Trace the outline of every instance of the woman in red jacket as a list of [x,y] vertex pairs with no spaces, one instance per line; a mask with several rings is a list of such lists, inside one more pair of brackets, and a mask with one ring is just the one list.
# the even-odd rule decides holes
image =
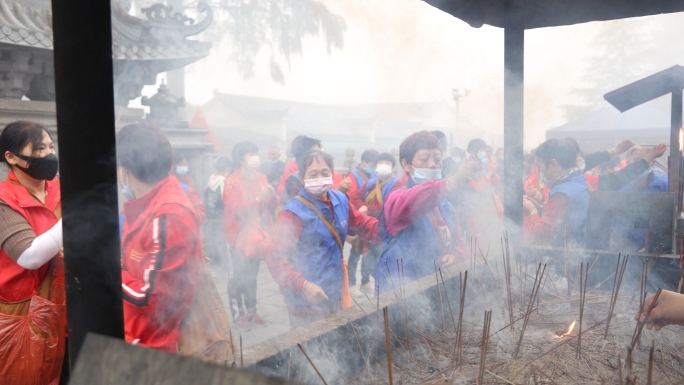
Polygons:
[[268,182],[266,176],[258,172],[260,164],[257,145],[251,142],[242,142],[235,145],[232,154],[235,164],[234,173],[225,179],[223,192],[224,208],[224,227],[227,242],[231,248],[231,258],[229,258],[229,277],[228,290],[231,311],[237,328],[241,330],[250,330],[252,326],[265,327],[267,323],[257,314],[257,276],[261,259],[265,259],[270,236],[270,231],[273,226],[273,214],[278,203],[274,188]]
[[1,159],[10,169],[7,180],[0,183],[0,301],[0,378],[3,384],[48,384],[55,385],[59,382],[65,350],[66,319],[64,310],[65,298],[63,260],[60,251],[62,243],[61,205],[59,180],[55,179],[58,169],[58,164],[52,140],[46,128],[39,124],[26,121],[17,121],[7,125],[0,136]]
[[175,353],[180,350],[181,335],[180,330],[181,324],[194,300],[202,266],[200,222],[192,204],[175,177],[169,174],[172,165],[173,153],[167,137],[157,127],[138,123],[123,127],[116,137],[119,182],[123,189],[122,193],[130,199],[124,203],[124,221],[122,237],[122,284],[124,304],[125,341]]

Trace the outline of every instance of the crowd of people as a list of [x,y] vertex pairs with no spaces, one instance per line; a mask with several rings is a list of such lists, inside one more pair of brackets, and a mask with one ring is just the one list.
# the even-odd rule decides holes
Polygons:
[[[134,344],[211,359],[219,353],[215,341],[226,341],[227,320],[220,313],[230,314],[233,325],[241,331],[268,325],[258,312],[257,277],[262,260],[283,294],[291,328],[297,328],[350,307],[352,297],[372,296],[391,290],[394,283],[412,281],[469,258],[465,242],[496,243],[503,232],[503,149],[494,150],[482,139],[472,139],[465,149],[449,148],[446,137],[441,131],[419,131],[402,140],[398,156],[369,149],[363,152],[357,165],[344,176],[318,139],[298,135],[291,143],[292,160],[284,162],[277,147],[270,148],[268,162],[261,163],[259,146],[246,140],[233,146],[232,159],[220,157],[206,187],[200,190],[191,176],[186,158],[174,154],[166,134],[154,126],[138,123],[123,127],[116,135],[119,188],[125,201],[120,217],[122,295],[126,341]],[[27,378],[27,383],[58,383],[65,348],[66,328],[60,192],[57,159],[49,132],[39,124],[19,120],[6,126],[0,135],[1,160],[11,171],[0,185],[0,321],[3,373]],[[619,142],[613,149],[585,155],[575,139],[549,139],[525,156],[525,176],[523,237],[526,242],[552,246],[583,245],[591,191],[667,192],[667,178],[653,165],[666,152],[666,146],[637,146],[628,141]],[[684,322],[684,295],[666,292],[648,320],[649,328]],[[205,266],[208,260],[228,276],[228,310],[216,304],[216,288]],[[21,337],[28,332],[57,342],[49,344]],[[36,355],[49,358],[49,364],[24,362]],[[200,332],[208,347],[191,346]],[[24,322],[39,316],[42,322]]]

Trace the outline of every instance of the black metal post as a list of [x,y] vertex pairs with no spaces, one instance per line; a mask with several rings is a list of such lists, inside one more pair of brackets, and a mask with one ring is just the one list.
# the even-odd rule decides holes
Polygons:
[[63,221],[64,245],[67,297],[69,356],[72,367],[87,333],[92,332],[119,338],[123,338],[123,316],[121,286],[120,250],[118,235],[117,188],[116,175],[111,25],[110,1],[52,0],[53,16],[55,81]]
[[682,203],[679,199],[680,195],[679,190],[680,183],[678,177],[680,174],[679,166],[680,162],[681,152],[679,141],[679,132],[682,125],[682,87],[676,87],[671,94],[671,127],[669,163],[668,167],[669,171],[668,180],[669,192],[674,192],[677,199],[675,203],[676,213],[676,217],[679,217],[679,212],[681,212]]
[[524,2],[520,0],[507,0],[505,4],[504,53],[504,149],[504,212],[509,224],[514,225],[513,230],[522,225],[523,214],[522,209],[523,185],[523,152],[524,130],[523,124],[524,98],[524,14],[523,10]]

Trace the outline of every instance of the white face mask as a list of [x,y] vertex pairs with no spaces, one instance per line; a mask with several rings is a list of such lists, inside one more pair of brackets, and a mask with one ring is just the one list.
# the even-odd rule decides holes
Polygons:
[[319,198],[332,187],[333,183],[332,176],[320,178],[312,179],[304,179],[304,188],[306,192],[315,197]]
[[390,165],[382,164],[383,165],[378,165],[375,170],[379,177],[386,177],[392,174],[392,168]]
[[251,157],[247,157],[246,162],[249,167],[253,169],[258,169],[260,165],[260,158],[257,156],[249,156]]

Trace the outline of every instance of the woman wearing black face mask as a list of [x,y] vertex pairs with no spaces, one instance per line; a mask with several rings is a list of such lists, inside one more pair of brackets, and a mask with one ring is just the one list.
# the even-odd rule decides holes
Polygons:
[[62,246],[61,205],[59,181],[55,178],[58,168],[53,142],[46,128],[40,124],[24,121],[18,121],[7,125],[0,135],[0,148],[1,160],[11,169],[6,180],[0,183],[0,306],[0,341],[0,378],[4,379],[3,383],[18,384],[40,384],[55,383],[59,380],[65,351],[65,339],[66,323],[64,306],[65,300],[63,259],[60,251]]

